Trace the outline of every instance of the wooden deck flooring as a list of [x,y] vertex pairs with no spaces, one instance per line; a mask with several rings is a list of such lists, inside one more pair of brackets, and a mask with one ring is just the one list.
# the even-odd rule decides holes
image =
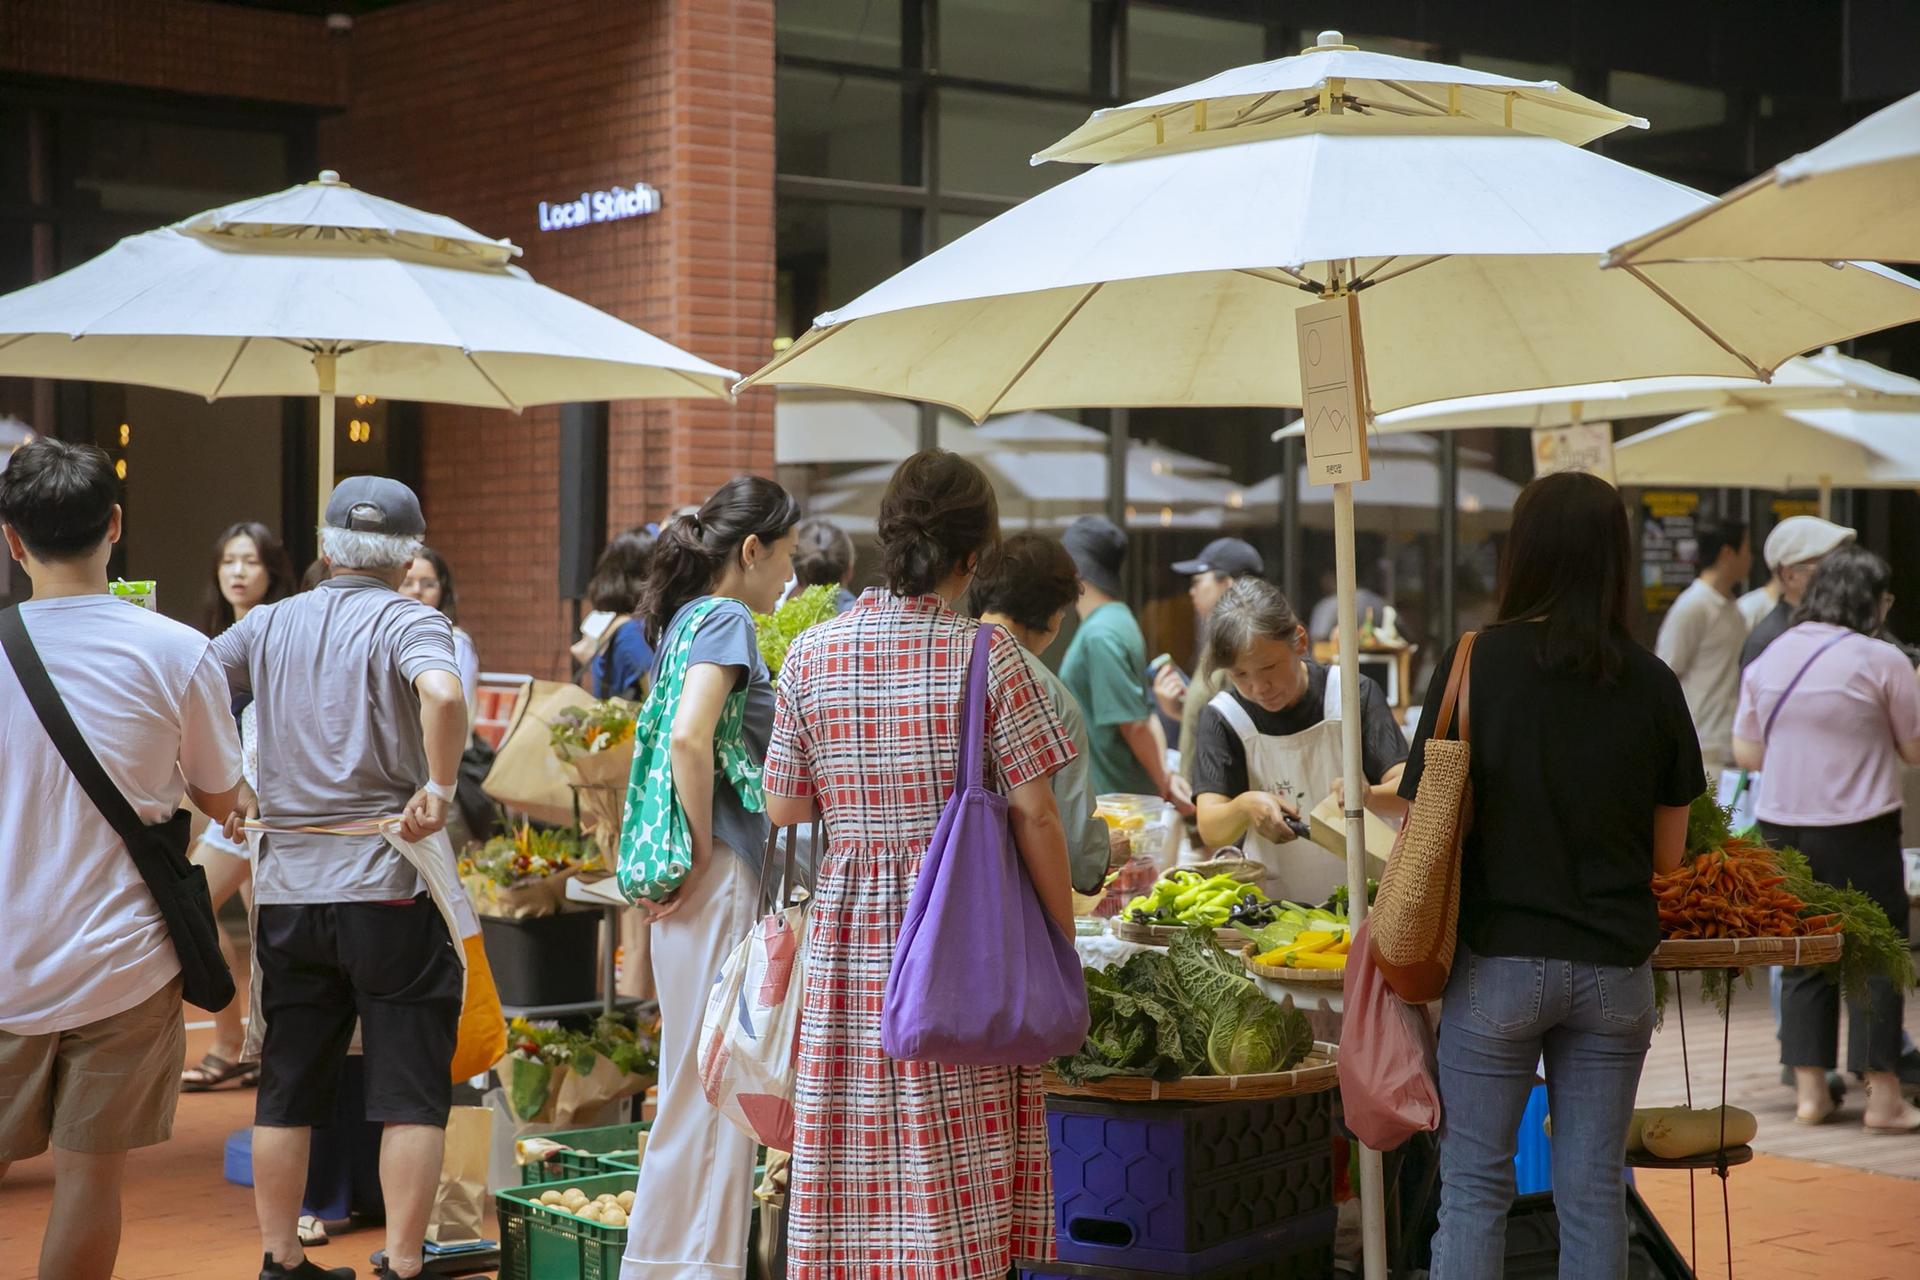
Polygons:
[[[1753,1145],[1756,1151],[1920,1180],[1920,1135],[1901,1137],[1869,1135],[1859,1125],[1865,1085],[1853,1080],[1841,1112],[1827,1125],[1809,1127],[1794,1122],[1794,1093],[1779,1082],[1778,1047],[1769,1003],[1766,971],[1758,970],[1751,988],[1736,979],[1730,1017],[1726,1090],[1728,1101],[1753,1112],[1759,1118],[1759,1134]],[[1642,1106],[1678,1105],[1687,1101],[1686,1082],[1690,1073],[1695,1107],[1716,1105],[1720,1097],[1723,1024],[1719,1014],[1699,998],[1696,978],[1677,988],[1646,1064],[1639,1096]],[[1906,1002],[1906,1029],[1920,1036],[1920,993]],[[1683,1067],[1679,1010],[1684,1001],[1688,1072]]]

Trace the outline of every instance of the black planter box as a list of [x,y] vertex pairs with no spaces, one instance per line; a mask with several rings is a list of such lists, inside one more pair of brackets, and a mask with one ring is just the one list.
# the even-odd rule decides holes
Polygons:
[[542,1006],[590,1002],[597,998],[599,936],[602,913],[588,910],[524,917],[480,916],[480,921],[487,957],[502,1004],[512,1007]]

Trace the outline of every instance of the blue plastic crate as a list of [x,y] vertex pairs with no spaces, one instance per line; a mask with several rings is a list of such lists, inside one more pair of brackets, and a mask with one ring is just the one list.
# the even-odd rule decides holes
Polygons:
[[1334,1094],[1325,1093],[1242,1102],[1182,1105],[1051,1098],[1048,1119],[1055,1191],[1057,1252],[1066,1263],[1129,1268],[1166,1275],[1199,1276],[1258,1257],[1282,1256],[1332,1242]]
[[1551,1144],[1544,1128],[1548,1112],[1547,1086],[1537,1084],[1532,1090],[1518,1129],[1515,1161],[1516,1194],[1523,1195],[1552,1191]]
[[252,1130],[250,1127],[234,1131],[227,1139],[224,1145],[223,1164],[223,1177],[229,1182],[242,1186],[251,1187],[254,1181],[251,1165],[251,1146]]
[[[1295,1239],[1261,1255],[1198,1272],[1182,1274],[1181,1280],[1325,1280],[1334,1275],[1333,1235],[1335,1211],[1330,1208],[1296,1224]],[[1170,1280],[1170,1273],[1133,1266],[1102,1266],[1061,1261],[1023,1267],[1019,1273],[1021,1280]]]

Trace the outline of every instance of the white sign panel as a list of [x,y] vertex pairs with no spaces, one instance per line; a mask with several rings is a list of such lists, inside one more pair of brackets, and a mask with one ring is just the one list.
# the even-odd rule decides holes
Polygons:
[[1535,428],[1532,435],[1536,477],[1566,471],[1584,471],[1615,484],[1614,446],[1611,423],[1589,423],[1554,429]]
[[1370,473],[1364,404],[1364,360],[1360,342],[1356,297],[1349,295],[1303,306],[1295,312],[1299,352],[1308,482],[1316,485],[1365,481]]
[[542,232],[571,229],[595,223],[615,221],[656,213],[662,205],[658,189],[642,182],[631,189],[616,185],[606,190],[582,192],[577,199],[551,203],[543,201],[538,206],[539,228]]

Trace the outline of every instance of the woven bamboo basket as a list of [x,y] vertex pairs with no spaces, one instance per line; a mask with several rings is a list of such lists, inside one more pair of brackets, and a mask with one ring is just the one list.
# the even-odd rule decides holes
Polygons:
[[1248,972],[1259,977],[1281,982],[1333,986],[1341,985],[1344,981],[1345,968],[1328,970],[1293,968],[1260,963],[1254,958],[1255,948],[1248,944],[1239,953]]
[[1051,1095],[1137,1102],[1157,1101],[1220,1102],[1309,1094],[1331,1090],[1338,1086],[1337,1045],[1318,1041],[1302,1063],[1289,1071],[1235,1076],[1192,1076],[1165,1082],[1134,1076],[1116,1076],[1077,1085],[1064,1082],[1050,1068],[1045,1074],[1045,1090]]
[[1644,1151],[1628,1152],[1626,1163],[1632,1168],[1662,1170],[1714,1170],[1724,1165],[1730,1167],[1750,1163],[1754,1157],[1754,1150],[1746,1144],[1697,1156],[1671,1159],[1658,1157]]
[[1262,887],[1271,874],[1266,867],[1256,861],[1242,857],[1229,855],[1220,855],[1206,861],[1181,865],[1176,869],[1198,873],[1203,879],[1226,873],[1243,883]]
[[[1110,923],[1110,930],[1113,936],[1127,942],[1152,946],[1165,946],[1188,929],[1188,925],[1148,925],[1116,917]],[[1246,940],[1236,929],[1223,927],[1213,930],[1217,942],[1230,950],[1243,944]]]
[[1797,937],[1761,937],[1718,939],[1673,939],[1661,941],[1653,956],[1653,968],[1666,970],[1721,969],[1778,966],[1814,966],[1835,963],[1842,957],[1842,938],[1838,934]]

